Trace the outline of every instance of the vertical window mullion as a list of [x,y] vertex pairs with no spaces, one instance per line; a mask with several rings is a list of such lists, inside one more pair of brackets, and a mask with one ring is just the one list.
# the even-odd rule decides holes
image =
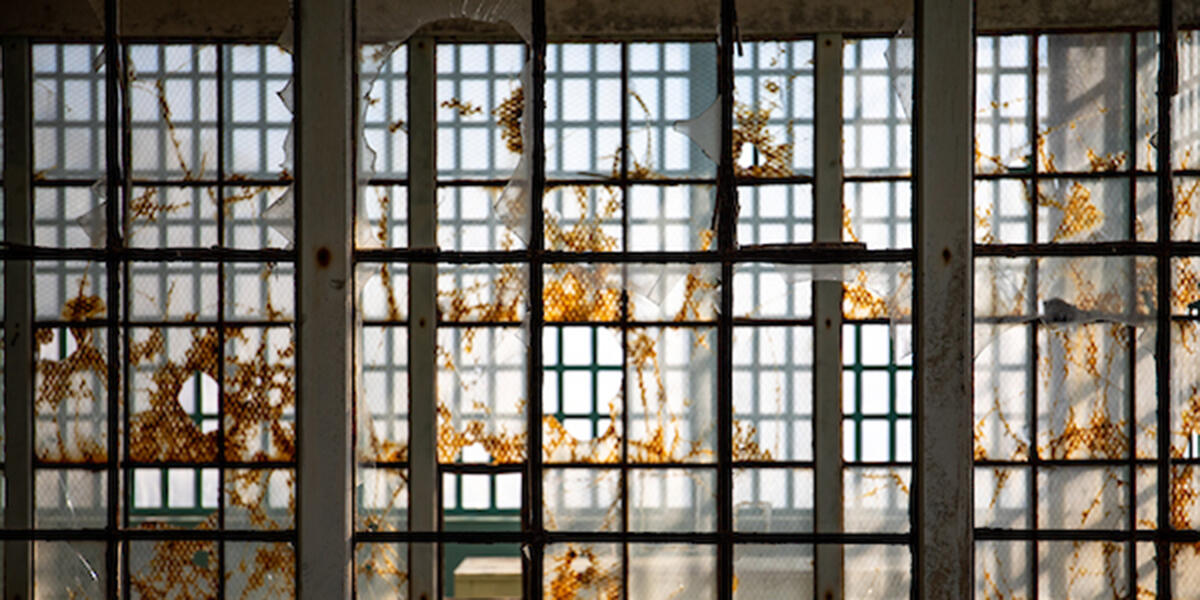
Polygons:
[[[4,483],[7,495],[4,511],[5,529],[33,529],[34,523],[34,393],[34,327],[33,262],[5,260],[4,265],[4,361]],[[25,38],[6,38],[3,43],[3,107],[4,113],[3,142],[4,241],[11,244],[33,244],[33,143],[32,57],[29,41]],[[33,545],[31,541],[14,539],[3,543],[5,592],[11,596],[33,597]]]
[[[436,430],[437,394],[437,264],[410,263],[409,269],[408,357],[409,363],[409,459],[410,495],[409,530],[414,531],[438,531],[442,504],[437,501],[441,482],[438,466]],[[431,37],[408,39],[408,119],[409,124],[408,185],[409,245],[414,248],[436,248],[437,213],[436,190],[437,164],[437,92],[437,45]],[[438,597],[441,579],[438,573],[438,552],[413,548],[410,552],[410,598]],[[462,476],[455,474],[455,506],[462,507]],[[459,330],[454,330],[456,348]],[[459,195],[455,189],[454,199],[457,204]],[[446,46],[447,51],[454,52],[453,46]],[[455,215],[462,215],[460,205]]]

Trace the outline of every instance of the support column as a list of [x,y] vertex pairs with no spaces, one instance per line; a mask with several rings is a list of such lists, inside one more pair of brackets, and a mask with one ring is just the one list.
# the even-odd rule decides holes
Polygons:
[[[814,354],[813,375],[813,403],[815,519],[816,533],[841,533],[843,529],[842,392],[842,283],[838,281],[813,281]],[[816,95],[814,157],[814,242],[841,243],[843,226],[842,165],[842,91],[843,45],[841,34],[819,34],[816,39],[815,60],[815,89]],[[843,596],[843,563],[844,549],[842,545],[818,544],[815,555],[815,588],[818,600],[840,600]]]
[[[4,513],[5,529],[33,529],[33,406],[34,390],[32,260],[11,260],[4,262],[4,473],[7,495]],[[3,47],[4,165],[4,240],[13,244],[33,244],[32,219],[32,76],[30,44],[26,38],[5,39]],[[8,600],[25,600],[32,597],[32,543],[27,540],[9,540],[4,543],[4,594]]]
[[915,271],[915,467],[912,504],[915,537],[913,582],[919,599],[958,599],[972,596],[973,543],[972,480],[973,361],[972,357],[973,261],[973,129],[974,3],[960,0],[916,0],[915,161]]
[[[437,329],[436,290],[437,264],[413,263],[409,265],[409,392],[410,444],[409,448],[410,488],[410,531],[435,532],[438,527],[438,502],[436,361]],[[409,241],[412,248],[435,249],[436,243],[436,45],[432,37],[411,38],[407,45],[408,56],[409,174]],[[433,545],[410,548],[410,599],[425,600],[439,598],[437,555]]]
[[297,95],[296,140],[297,306],[298,470],[299,597],[304,600],[349,600],[352,588],[352,463],[351,432],[353,399],[351,393],[352,296],[351,291],[352,214],[355,170],[355,53],[353,0],[296,0]]

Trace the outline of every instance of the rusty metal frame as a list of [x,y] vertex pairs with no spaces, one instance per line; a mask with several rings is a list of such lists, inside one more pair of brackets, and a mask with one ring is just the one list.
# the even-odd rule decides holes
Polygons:
[[[27,400],[34,397],[33,322],[33,270],[31,261],[6,261],[4,265],[4,474],[5,493],[4,528],[32,529],[34,524],[34,429],[32,403]],[[4,241],[30,244],[33,238],[32,217],[32,156],[33,138],[32,115],[32,59],[28,39],[5,40],[3,47],[4,171]],[[31,598],[33,589],[33,544],[28,540],[13,540],[4,544],[4,592],[8,598]]]

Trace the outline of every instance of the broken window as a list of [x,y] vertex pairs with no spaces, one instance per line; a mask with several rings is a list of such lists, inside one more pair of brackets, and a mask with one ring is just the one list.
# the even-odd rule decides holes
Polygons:
[[[121,45],[123,115],[115,127],[105,121],[107,58],[100,47],[83,44],[34,44],[34,244],[60,252],[34,262],[34,526],[38,529],[80,529],[79,541],[35,541],[35,596],[107,598],[119,587],[135,597],[285,597],[294,594],[295,467],[294,278],[290,253],[291,215],[272,208],[291,184],[286,146],[292,116],[277,95],[291,75],[291,57],[273,45]],[[128,151],[120,163],[128,178],[117,183],[105,160],[105,142],[114,130]],[[200,249],[184,260],[167,249]],[[222,251],[231,247],[247,251],[235,259]],[[132,259],[121,248],[146,249]]]
[[[980,37],[976,41],[976,195],[975,334],[975,465],[976,594],[991,597],[1114,595],[1155,597],[1157,565],[1173,571],[1178,595],[1191,546],[1164,545],[1171,557],[1158,557],[1152,541],[1168,527],[1191,529],[1187,514],[1190,466],[1174,466],[1171,481],[1159,481],[1162,436],[1167,434],[1172,459],[1189,456],[1187,420],[1187,304],[1191,299],[1188,258],[1169,258],[1171,281],[1162,281],[1153,253],[1111,248],[1125,242],[1160,241],[1156,171],[1158,39],[1152,32]],[[1172,401],[1157,398],[1156,384],[1166,365],[1156,365],[1159,335],[1171,339]],[[1173,223],[1186,218],[1186,179],[1179,178]],[[1170,495],[1170,523],[1162,523],[1157,504],[1162,495]],[[1038,244],[1007,256],[989,249],[1015,244]],[[1178,130],[1177,157],[1188,154],[1188,132]],[[1169,286],[1171,307],[1158,307],[1159,286]],[[1171,432],[1160,432],[1159,411],[1171,412]],[[1181,63],[1193,52],[1181,33]],[[1057,250],[1072,244],[1081,250],[1066,256]],[[1061,532],[1052,541],[1041,534],[1048,529]]]
[[[830,565],[844,573],[846,597],[892,596],[912,581],[913,398],[912,313],[912,41],[907,35],[838,39],[839,72],[821,71],[819,38],[741,40],[724,74],[712,40],[559,42],[545,46],[545,74],[535,73],[529,15],[505,3],[490,9],[467,2],[450,9],[431,3],[387,18],[464,18],[513,25],[511,33],[483,42],[458,36],[408,38],[419,23],[365,25],[359,60],[359,158],[354,232],[355,386],[354,575],[358,598],[404,597],[415,579],[437,577],[446,596],[528,594],[539,586],[551,598],[712,596],[723,583],[739,598],[767,597],[781,586],[807,593]],[[117,45],[118,58],[96,45],[43,43],[33,47],[33,380],[34,524],[33,546],[37,597],[289,597],[295,591],[296,487],[295,256],[292,205],[292,59],[273,44],[141,42]],[[975,478],[976,594],[983,597],[1155,596],[1160,575],[1190,590],[1200,429],[1194,365],[1200,279],[1189,245],[1195,236],[1197,40],[1180,35],[1181,87],[1172,130],[1175,203],[1162,213],[1157,190],[1157,37],[1148,31],[979,35],[976,46]],[[841,133],[840,208],[819,215],[817,129],[833,122]],[[834,432],[817,427],[817,380],[832,373],[841,390]],[[832,221],[853,260],[818,258],[817,231]],[[817,114],[821,76],[836,83],[842,111]],[[819,500],[839,497],[840,529],[822,530]],[[430,173],[410,172],[411,149],[433,145]],[[842,361],[819,366],[818,339],[838,341]],[[432,120],[409,114],[410,95],[432,96]],[[838,490],[819,484],[832,440]],[[439,557],[427,574],[413,570],[428,555]],[[821,285],[834,284],[837,301],[824,304]],[[433,521],[412,520],[432,504]]]

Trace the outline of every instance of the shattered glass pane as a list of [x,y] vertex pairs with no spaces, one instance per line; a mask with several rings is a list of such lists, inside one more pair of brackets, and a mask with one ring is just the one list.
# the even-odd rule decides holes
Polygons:
[[360,206],[356,219],[356,244],[358,248],[384,247],[406,247],[408,243],[408,205],[407,186],[379,186],[362,186],[358,193],[365,200]]
[[407,460],[408,448],[408,338],[406,328],[363,327],[359,336],[361,343],[359,357],[361,365],[358,393],[357,420],[357,453],[359,460],[373,462],[390,462]]
[[977,541],[974,546],[975,556],[975,598],[1028,598],[1031,594],[1029,546],[1028,542]]
[[[1200,36],[1194,31],[1179,31],[1177,36],[1178,68],[1178,93],[1173,97],[1172,144],[1173,156],[1171,162],[1174,169],[1193,169],[1200,158],[1200,107],[1196,102],[1200,96],[1200,70],[1196,59],[1200,54]],[[1157,117],[1156,106],[1157,96],[1153,95],[1150,104]],[[1151,68],[1158,67],[1156,59]],[[1157,121],[1155,117],[1154,126],[1157,132]],[[1158,43],[1155,35],[1153,42]],[[1152,136],[1151,143],[1156,140]],[[1152,90],[1157,91],[1155,86]]]
[[1127,524],[1129,511],[1127,491],[1130,484],[1128,468],[1122,467],[1041,467],[1037,472],[1038,499],[1037,526],[1049,529],[1121,529]]
[[744,44],[734,60],[735,77],[733,143],[733,158],[737,176],[749,178],[776,178],[811,173],[814,112],[813,42],[808,40],[789,42],[757,42]]
[[[986,461],[1027,461],[1035,451],[1040,459],[1060,461],[1120,461],[1157,456],[1155,328],[1157,277],[1155,260],[1147,257],[1048,257],[990,258],[975,261],[975,495],[976,526],[1021,530],[1030,528],[1119,530],[1156,527],[1157,475],[1152,465],[1051,464],[1031,469]],[[976,171],[1003,177],[976,183],[975,240],[980,243],[1086,243],[1157,239],[1156,181],[1129,173],[1132,168],[1155,170],[1157,35],[1123,32],[989,38],[979,44],[977,76]],[[1114,542],[996,542],[976,544],[976,594],[982,597],[1125,597],[1137,576],[1137,597],[1154,594],[1154,559],[1138,544],[1137,557],[1126,560],[1132,545]],[[1181,314],[1188,301],[1186,266],[1174,262],[1172,313]],[[1028,126],[1031,94],[1037,89],[1036,127],[1031,144]],[[1176,418],[1172,445],[1180,454],[1186,445]],[[1181,179],[1176,211],[1188,205],[1187,182]],[[1035,169],[1044,175],[1036,184],[1022,177]],[[1003,44],[1015,49],[1005,66]]]
[[105,66],[100,46],[84,44],[32,44],[33,83],[33,141],[34,181],[55,178],[65,178],[93,180],[103,177],[105,170]]
[[734,530],[772,533],[813,532],[813,519],[814,493],[812,469],[735,469],[733,477]]
[[1131,202],[1128,181],[1117,179],[1078,180],[1050,179],[1040,182],[1038,192],[1038,242],[1091,242],[1127,240],[1132,238],[1129,231]]
[[408,471],[401,469],[380,469],[361,467],[357,470],[356,507],[356,522],[355,529],[361,531],[406,531],[408,527],[407,510],[409,501],[408,490]]
[[291,188],[264,185],[229,186],[225,188],[222,204],[225,215],[225,246],[230,247],[248,249],[286,248],[291,246],[295,236]]
[[512,327],[487,327],[483,328],[439,328],[437,357],[438,423],[438,460],[442,463],[462,462],[475,463],[519,463],[526,459],[526,419],[524,414],[526,398],[526,346],[524,329]]
[[289,321],[295,318],[294,264],[288,263],[262,263],[241,262],[224,264],[226,298],[224,299],[226,319],[233,319],[279,321]]
[[735,327],[733,337],[733,460],[738,461],[813,460],[812,406],[812,329],[808,327]]
[[620,471],[613,469],[591,469],[570,468],[566,469],[546,469],[543,476],[543,516],[547,530],[568,531],[619,531],[621,526],[622,508],[620,484],[621,478]]
[[34,562],[33,585],[35,598],[70,598],[80,600],[99,600],[104,598],[109,574],[106,570],[105,544],[101,542],[77,541],[64,542],[54,541],[37,541],[33,543]]
[[[698,118],[715,105],[717,99],[716,46],[711,43],[631,43],[628,50],[629,97],[627,102],[628,120],[628,172],[631,179],[652,179],[665,177],[714,178],[717,164],[681,129],[681,122]],[[704,133],[691,132],[691,137],[710,135],[714,125],[703,124]]]
[[521,119],[525,102],[521,75],[525,60],[523,46],[515,44],[439,44],[437,54],[437,167],[439,179],[507,179],[516,167],[523,151]]
[[802,265],[743,263],[735,265],[734,284],[734,313],[736,317],[756,319],[771,318],[803,319],[811,315],[811,282],[816,281],[837,281],[843,284],[842,312],[845,319],[887,319],[897,322],[910,318],[912,310],[912,268],[908,263],[872,263],[841,265]]
[[217,192],[215,187],[164,187],[134,187],[125,209],[125,240],[129,246],[156,248],[177,246],[182,247],[209,247],[217,245]]
[[[108,315],[105,301],[107,286],[107,272],[104,264],[99,262],[63,261],[35,261],[34,266],[34,317],[37,322],[51,321],[84,322],[101,320]],[[44,340],[38,340],[41,344],[49,343]]]
[[225,458],[232,461],[294,461],[296,456],[295,403],[295,339],[292,327],[271,327],[267,328],[230,328],[226,330],[225,375],[223,391]]
[[[135,261],[113,255],[118,263],[43,260],[34,263],[35,321],[35,524],[37,528],[103,528],[114,515],[121,526],[143,530],[215,530],[226,522],[234,529],[294,529],[294,469],[274,465],[260,470],[236,463],[263,461],[288,463],[295,459],[294,349],[290,327],[241,327],[234,321],[287,321],[294,318],[294,266],[234,261],[224,263]],[[132,163],[123,166],[133,179],[129,195],[110,198],[104,170],[104,57],[98,46],[45,44],[34,50],[38,78],[35,157],[40,162],[33,215],[36,246],[104,248],[114,225],[128,247],[209,249],[218,245],[253,249],[289,246],[293,237],[286,144],[292,120],[287,98],[274,96],[291,76],[291,57],[273,46],[132,45],[128,47],[128,129],[132,139]],[[229,590],[230,597],[278,596],[293,587],[294,560],[286,546],[284,562],[272,543],[239,568],[235,544],[228,544],[230,573],[218,574],[220,547],[211,540],[128,541],[124,580],[132,597],[215,597],[222,582],[237,586],[240,570],[243,590]],[[100,562],[86,558],[83,542],[42,547],[80,550],[36,557],[40,564],[84,565],[88,575],[59,586],[53,573],[38,573],[39,597],[99,597],[106,593]],[[119,439],[110,439],[110,401],[129,411]],[[118,477],[128,510],[114,509],[108,484]],[[110,444],[123,449],[119,472],[106,469]],[[105,222],[112,202],[120,202],[118,222]],[[124,301],[110,307],[110,286],[115,285]],[[231,460],[223,482],[215,460]],[[116,352],[121,364],[110,364],[110,350]],[[103,562],[105,543],[96,543]],[[226,119],[219,123],[222,100]]]
[[976,527],[1019,529],[1029,528],[1031,516],[1029,504],[1030,492],[1030,469],[1003,467],[996,467],[976,467],[974,473],[974,523]]
[[740,187],[738,193],[739,206],[737,238],[739,245],[802,243],[813,242],[813,209],[812,186],[807,184],[795,185],[760,185]]
[[911,171],[911,83],[904,85],[903,81],[912,79],[912,64],[899,59],[904,44],[912,44],[911,40],[897,38],[851,40],[845,45],[843,55],[843,164],[846,175],[909,175]]
[[625,268],[626,291],[629,297],[629,311],[634,321],[715,322],[719,299],[719,266],[711,263],[700,263],[692,265],[672,264],[628,264]]
[[291,469],[257,469],[226,469],[225,478],[226,527],[230,529],[255,530],[275,530],[290,529],[294,527],[295,507],[295,471]]
[[676,545],[637,543],[628,545],[629,568],[627,591],[629,598],[636,600],[663,598],[712,598],[716,596],[717,584],[716,546],[698,544]]
[[660,463],[665,462],[715,462],[715,408],[716,376],[715,352],[716,332],[709,328],[636,328],[630,330],[626,356],[628,387],[632,396],[628,403],[630,431],[628,445],[629,460],[633,462]]
[[[976,459],[1025,459],[1029,452],[1028,394],[1037,393],[1039,410],[1036,447],[1044,458],[1125,458],[1135,447],[1139,456],[1153,455],[1154,407],[1153,327],[1147,327],[1154,310],[1154,277],[1151,260],[1127,258],[1048,258],[1035,259],[981,259],[976,262]],[[1136,440],[1128,439],[1130,412],[1136,420]],[[1035,298],[1028,283],[1036,277],[1038,290]],[[1036,324],[1036,339],[1032,337],[1026,324]],[[1036,370],[1030,353],[1036,350],[1039,361]]]
[[[1047,257],[1033,258],[980,258],[976,260],[975,276],[976,280],[975,309],[977,320],[999,319],[1000,323],[1017,323],[1038,321],[1050,325],[1075,323],[1084,324],[1110,324],[1147,325],[1156,311],[1154,294],[1156,277],[1153,260],[1141,257]],[[1036,296],[1032,288],[1036,284]],[[1007,317],[1022,317],[1015,320]]]
[[218,312],[218,266],[214,263],[164,262],[137,262],[129,264],[126,281],[131,288],[129,314],[130,320],[171,321],[215,320]]
[[974,202],[975,242],[983,244],[1004,243],[1030,243],[1033,239],[1033,226],[1032,209],[1029,196],[1029,183],[1012,179],[990,180],[976,179],[974,185]]
[[292,176],[292,92],[290,83],[293,73],[293,56],[275,44],[258,45],[228,45],[223,47],[224,75],[224,88],[221,92],[226,106],[224,127],[225,169],[235,181],[241,179],[289,181]]
[[217,170],[217,48],[212,46],[166,45],[131,45],[128,50],[130,128],[133,178],[141,178],[193,180],[211,178]]
[[1129,585],[1124,567],[1125,554],[1128,550],[1124,544],[1109,541],[1101,542],[1070,541],[1066,542],[1038,542],[1039,569],[1038,574],[1038,592],[1041,597],[1069,598],[1082,597],[1126,597]]
[[1026,460],[1030,455],[1031,420],[1028,411],[1034,376],[1028,355],[1030,351],[1030,330],[1016,326],[985,325],[976,323],[976,335],[988,338],[989,346],[977,353],[974,367],[974,457],[978,461],[993,458],[1000,460]]
[[628,189],[627,209],[629,225],[627,249],[631,251],[706,251],[715,250],[715,235],[712,227],[715,208],[715,185],[654,185],[630,185]]
[[907,532],[910,528],[909,509],[911,478],[911,467],[878,468],[874,467],[846,467],[844,471],[843,496],[843,508],[844,530],[848,532],[891,533]]
[[35,187],[34,194],[33,217],[34,244],[40,246],[63,248],[103,247],[107,228],[104,219],[104,191],[102,186],[79,185],[73,186]]
[[[1129,404],[1133,401],[1132,391],[1128,389],[1130,348],[1134,345],[1132,330],[1119,325],[1092,324],[1047,326],[1038,331],[1038,352],[1047,368],[1039,369],[1039,393],[1038,454],[1044,458],[1124,458],[1131,453],[1128,425]],[[1152,353],[1151,345],[1138,339],[1136,352],[1144,356]],[[1149,399],[1152,395],[1140,396]]]
[[976,66],[975,173],[1001,173],[1027,171],[1030,167],[1030,116],[1032,112],[1031,41],[1028,36],[976,37]]
[[[548,179],[589,177],[604,178],[619,178],[621,174],[621,87],[622,47],[618,44],[549,44],[546,49],[545,120],[546,174]],[[631,162],[630,170],[636,170]]]
[[[1158,49],[1158,39],[1157,32],[1137,32],[1136,37],[1136,111],[1134,117],[1134,125],[1136,129],[1136,145],[1137,159],[1134,166],[1140,170],[1157,170],[1156,136],[1158,129],[1157,101]],[[1180,149],[1180,137],[1173,138],[1173,148]],[[1185,79],[1180,77],[1181,91],[1193,86],[1184,85]],[[1176,106],[1173,115],[1181,115],[1182,111]],[[1179,57],[1194,56],[1194,51],[1190,54],[1180,53]]]
[[[477,251],[490,250],[512,250],[524,248],[526,243],[522,233],[528,229],[527,223],[528,217],[524,212],[514,212],[506,199],[504,185],[490,186],[456,186],[438,188],[438,211],[437,246],[443,250]],[[551,225],[547,218],[547,230]],[[547,197],[555,195],[548,191]]]
[[685,532],[716,531],[716,471],[709,469],[636,469],[627,471],[629,479],[629,531],[664,532],[668,531]]
[[845,182],[844,187],[844,212],[842,240],[863,243],[870,249],[897,248],[911,248],[913,239],[911,218],[912,206],[912,185],[908,182]]
[[546,462],[571,462],[612,463],[622,458],[622,419],[624,391],[622,373],[622,338],[620,330],[586,327],[546,327],[543,332],[543,362],[544,368],[542,397],[543,407],[543,457]]
[[623,249],[625,240],[622,234],[622,204],[621,190],[614,186],[572,186],[548,188],[543,200],[544,220],[544,243],[547,250],[574,252],[595,252],[614,251]]
[[34,495],[34,527],[38,529],[70,529],[103,528],[107,522],[107,474],[103,471],[60,468],[40,468],[35,470]]
[[375,264],[359,263],[356,267],[356,289],[359,293],[357,308],[364,321],[382,321],[401,322],[407,319],[409,304],[408,298],[409,290],[408,265],[392,263]]
[[908,545],[846,545],[845,550],[843,568],[845,585],[844,592],[847,598],[889,598],[895,596],[897,590],[905,591],[911,589],[912,565],[912,558]]
[[1197,193],[1200,188],[1200,178],[1181,176],[1175,178],[1175,193],[1171,225],[1172,239],[1190,241],[1200,238],[1200,217],[1196,214],[1200,207],[1200,197]]
[[408,598],[408,546],[404,544],[361,543],[356,545],[355,556],[355,575],[356,597],[363,600],[400,600]]
[[170,540],[159,542],[132,542],[130,546],[129,565],[129,584],[131,598],[148,600],[160,598],[216,598],[219,578],[217,542],[196,540]]
[[527,267],[516,263],[502,264],[478,264],[438,265],[438,319],[446,323],[471,322],[489,323],[504,322],[516,323],[524,319],[528,282]]
[[1095,172],[1129,169],[1130,88],[1130,35],[1122,33],[1096,33],[1092,34],[1047,35],[1038,38],[1038,62],[1039,92],[1037,161],[1041,172]]
[[99,328],[72,327],[72,328],[40,328],[35,331],[36,346],[35,350],[34,451],[38,460],[56,463],[104,463],[108,456],[108,391],[107,330]]
[[164,328],[130,330],[130,377],[133,396],[129,424],[129,457],[135,461],[208,462],[217,460],[218,342],[216,328]]
[[623,598],[622,571],[622,554],[620,546],[613,544],[594,544],[567,543],[548,545],[545,550],[543,586],[545,600],[569,600],[593,598],[597,599],[616,600]]
[[[362,45],[360,62],[360,91],[364,96],[360,105],[362,112],[362,142],[365,146],[360,155],[361,168],[373,176],[395,178],[405,177],[408,170],[408,114],[407,47],[403,45],[381,45]],[[404,206],[404,202],[396,202],[397,206]]]
[[786,597],[808,598],[813,596],[814,576],[814,547],[805,545],[762,545],[739,545],[734,547],[734,582],[733,597],[737,600],[769,600],[778,598],[786,589]]
[[226,542],[225,547],[225,565],[224,582],[227,598],[280,598],[295,598],[296,560],[294,547],[288,542]]

